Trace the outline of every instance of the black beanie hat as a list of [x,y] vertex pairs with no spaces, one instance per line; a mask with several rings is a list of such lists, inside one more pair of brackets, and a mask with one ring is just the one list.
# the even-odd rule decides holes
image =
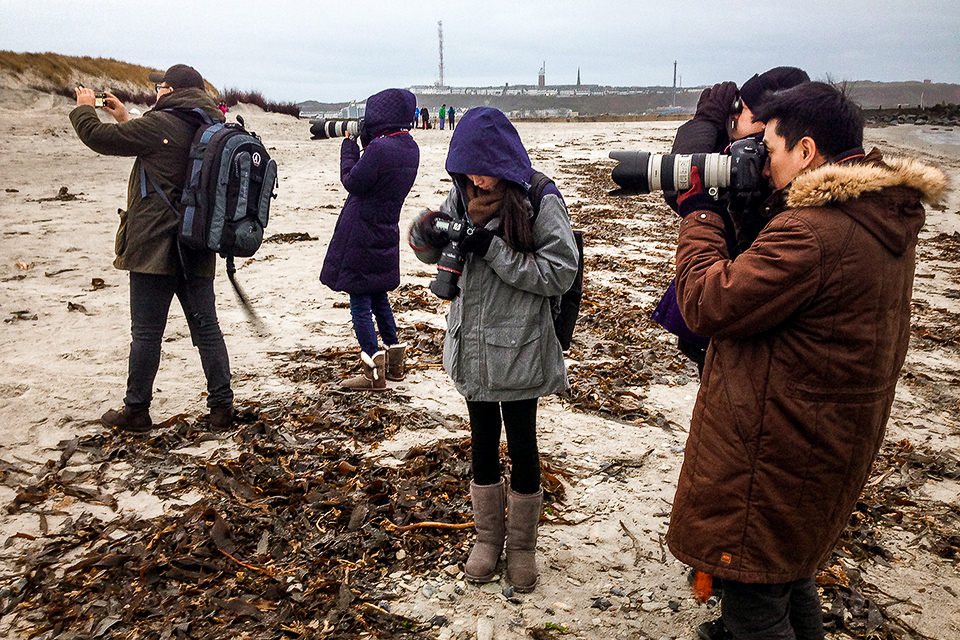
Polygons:
[[744,83],[740,89],[740,97],[742,101],[750,110],[755,112],[763,103],[772,92],[790,88],[811,80],[808,74],[799,68],[793,67],[777,67],[760,74],[756,74]]
[[182,64],[177,64],[170,67],[165,73],[149,73],[149,80],[156,83],[164,82],[169,86],[175,89],[194,88],[205,89],[204,81],[201,75],[192,67]]

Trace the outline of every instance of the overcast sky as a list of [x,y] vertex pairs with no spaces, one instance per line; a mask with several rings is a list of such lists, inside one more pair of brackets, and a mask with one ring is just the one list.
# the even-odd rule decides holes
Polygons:
[[446,0],[363,0],[343,1],[228,0],[198,1],[0,0],[0,49],[104,57],[161,69],[183,62],[196,67],[217,89],[259,90],[268,100],[298,102],[311,99],[326,102],[359,100],[384,88],[431,84],[439,80],[438,21],[443,20],[445,85],[456,86],[535,84],[540,66],[545,64],[547,84],[574,84],[579,70],[583,84],[619,85],[672,85],[674,60],[682,86],[697,86],[731,79],[740,84],[754,73],[779,65],[801,66],[815,79],[892,81],[913,80],[960,83],[960,3],[956,0],[818,0],[716,1],[500,0],[489,2]]

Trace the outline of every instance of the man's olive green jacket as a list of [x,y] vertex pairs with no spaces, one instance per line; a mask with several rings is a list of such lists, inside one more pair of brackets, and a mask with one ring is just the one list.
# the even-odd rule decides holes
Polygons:
[[[154,109],[137,118],[121,123],[101,123],[94,106],[79,106],[70,113],[70,119],[81,141],[95,152],[107,155],[136,157],[129,180],[126,211],[120,211],[120,223],[116,239],[114,266],[120,269],[149,274],[176,275],[182,271],[176,240],[178,216],[155,190],[151,180],[165,193],[170,202],[176,203],[180,197],[185,176],[189,150],[197,126],[163,109],[189,110],[200,107],[211,119],[223,121],[224,117],[211,97],[199,88],[178,89],[161,97]],[[187,254],[188,276],[213,277],[215,272],[215,253],[203,251]]]

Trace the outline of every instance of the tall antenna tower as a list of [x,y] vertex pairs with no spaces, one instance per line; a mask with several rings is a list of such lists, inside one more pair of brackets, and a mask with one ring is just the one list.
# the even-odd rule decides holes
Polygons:
[[441,87],[445,86],[444,81],[444,73],[443,50],[443,43],[442,20],[438,22],[439,53],[439,86]]
[[675,61],[673,67],[673,95],[672,106],[676,107],[677,83],[677,61]]

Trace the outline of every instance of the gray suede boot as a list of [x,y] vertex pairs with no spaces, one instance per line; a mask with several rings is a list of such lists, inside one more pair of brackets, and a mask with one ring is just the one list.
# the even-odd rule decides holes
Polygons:
[[506,576],[508,584],[512,586],[516,592],[525,593],[532,591],[538,583],[538,575],[535,557],[538,525],[542,511],[543,488],[532,494],[520,494],[509,489],[507,496],[507,528],[506,551],[507,565]]
[[471,498],[477,535],[477,540],[464,567],[464,576],[472,582],[489,582],[496,574],[496,567],[504,545],[505,535],[505,511],[506,505],[504,480],[502,477],[498,483],[490,485],[477,485],[471,481]]

